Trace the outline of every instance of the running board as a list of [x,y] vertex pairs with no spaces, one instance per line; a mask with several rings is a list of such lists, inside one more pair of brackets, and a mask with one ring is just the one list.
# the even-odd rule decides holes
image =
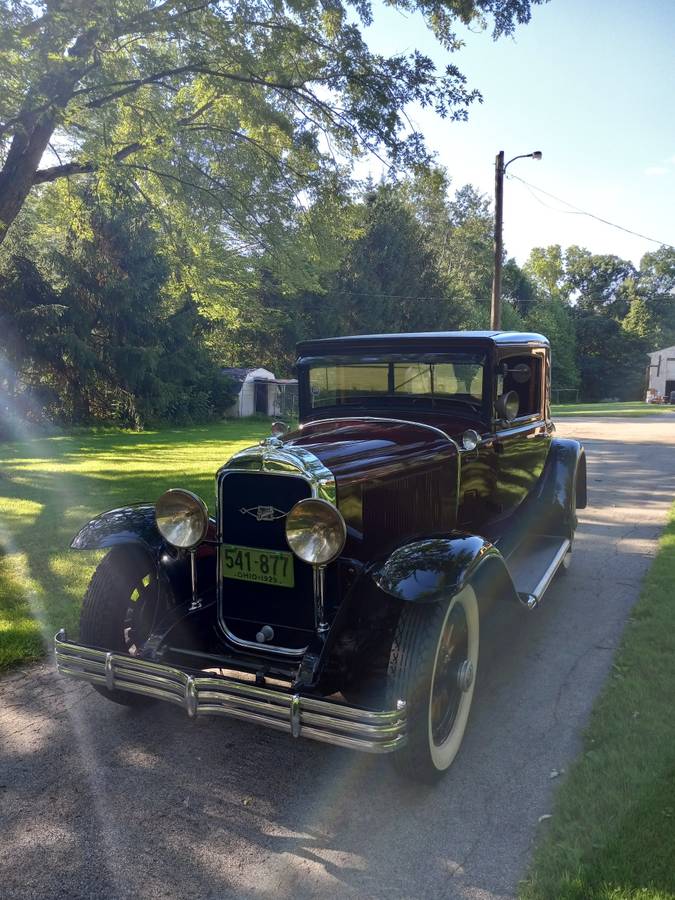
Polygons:
[[507,562],[520,602],[530,611],[538,606],[562,563],[571,546],[570,539],[557,537],[540,537],[527,541],[525,545],[519,548]]

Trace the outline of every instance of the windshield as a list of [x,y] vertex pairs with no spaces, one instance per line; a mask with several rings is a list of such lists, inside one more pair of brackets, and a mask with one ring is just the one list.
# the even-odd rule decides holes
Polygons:
[[313,361],[309,366],[309,397],[312,409],[357,404],[371,405],[394,404],[417,398],[430,404],[459,403],[478,408],[483,404],[484,354],[456,353],[440,355],[366,360],[349,358]]

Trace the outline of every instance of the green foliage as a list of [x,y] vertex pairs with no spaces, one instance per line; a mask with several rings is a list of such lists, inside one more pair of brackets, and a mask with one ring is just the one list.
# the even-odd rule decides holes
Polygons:
[[7,369],[13,376],[4,380],[5,408],[30,420],[56,421],[64,423],[116,422],[135,427],[147,422],[170,420],[177,423],[201,421],[224,412],[233,400],[230,385],[220,374],[204,349],[205,321],[189,296],[171,303],[162,296],[168,273],[166,261],[158,254],[155,235],[137,209],[122,203],[108,210],[99,205],[91,210],[82,233],[70,232],[60,247],[53,247],[38,264],[17,253],[5,258],[0,280],[0,321],[10,335]]
[[550,245],[544,248],[533,248],[523,269],[533,282],[537,295],[544,299],[569,302],[570,286],[566,283],[565,272],[564,255],[560,245]]
[[[433,107],[440,116],[461,120],[479,93],[468,88],[463,74],[451,63],[438,73],[432,59],[417,51],[390,57],[370,51],[362,32],[374,19],[370,0],[335,0],[329,4],[313,0],[271,4],[263,0],[223,0],[198,4],[183,0],[93,0],[89,3],[0,0],[1,30],[0,49],[0,157],[0,242],[34,186],[76,175],[95,176],[96,190],[104,194],[111,182],[124,178],[166,217],[212,223],[211,237],[252,252],[275,251],[282,266],[286,255],[278,250],[294,232],[299,194],[311,197],[340,170],[340,162],[370,151],[385,155],[400,170],[429,160],[421,134],[410,130],[404,110],[412,103]],[[461,46],[454,31],[456,21],[485,27],[491,18],[494,38],[512,33],[516,24],[528,22],[533,0],[393,0],[391,5],[418,12],[447,51]],[[38,166],[50,143],[62,149],[51,165]]]
[[415,216],[413,208],[402,190],[383,184],[367,196],[362,206],[362,234],[355,240],[326,298],[325,306],[335,312],[334,329],[338,333],[394,332],[450,328],[457,326],[457,319],[436,263],[431,247],[427,244],[425,230]]
[[644,255],[641,261],[636,284],[636,292],[644,300],[649,316],[649,324],[646,329],[650,345],[648,349],[653,350],[675,345],[675,248],[664,246],[655,251]]
[[557,794],[552,819],[544,824],[529,872],[519,891],[520,900],[668,900],[675,895],[675,829],[671,826],[675,810],[675,719],[672,714],[672,698],[675,693],[675,631],[671,625],[675,614],[675,510],[673,506],[655,560],[647,576],[616,655],[609,678],[592,711],[591,720],[585,734],[583,750]]
[[575,316],[576,333],[582,397],[587,400],[617,399],[622,400],[636,399],[644,393],[646,359],[644,342],[639,338],[623,330],[616,320],[596,312],[578,310]]
[[593,254],[588,250],[575,246],[570,246],[565,255],[565,277],[570,296],[576,297],[579,308],[608,314],[618,319],[627,313],[627,303],[623,289],[627,281],[635,276],[635,269],[631,263],[614,255],[605,255]]
[[526,271],[518,265],[514,259],[508,259],[502,269],[502,296],[509,300],[515,310],[526,320],[532,308],[531,304],[537,300],[537,294],[533,281]]
[[575,245],[563,251],[559,245],[533,249],[524,270],[534,289],[536,301],[527,317],[531,327],[550,336],[554,350],[554,387],[580,387],[582,399],[595,400],[614,397],[628,400],[642,397],[645,386],[646,353],[675,343],[675,251],[665,247],[643,257],[639,271],[629,262],[611,254],[594,254]]
[[575,389],[579,387],[580,379],[577,362],[577,348],[575,324],[568,307],[558,299],[549,299],[533,303],[526,320],[529,329],[546,335],[551,343],[552,353],[552,388]]
[[483,312],[489,311],[489,300],[491,293],[493,262],[493,221],[489,199],[470,185],[465,185],[457,191],[449,209],[450,215],[446,249],[441,263],[446,269],[450,284],[462,299],[471,318],[475,316],[474,304],[481,300]]
[[621,324],[623,329],[627,332],[650,343],[656,338],[654,321],[646,301],[636,293],[633,283],[626,288],[626,294],[629,304],[629,309]]
[[[326,266],[319,276],[319,289],[294,292],[270,271],[262,271],[259,286],[249,307],[249,324],[240,323],[230,333],[241,365],[254,360],[286,373],[292,364],[295,342],[307,337],[323,337],[335,334],[419,330],[446,330],[488,327],[492,266],[492,228],[489,201],[469,185],[450,195],[450,182],[444,170],[417,169],[413,175],[396,183],[369,184],[359,203],[351,203],[351,216],[341,209],[342,220],[349,223],[351,233],[332,258],[341,260],[332,271]],[[507,298],[523,296],[529,284],[514,261],[508,261]],[[506,302],[503,309],[504,328],[522,330],[525,321],[514,303]]]

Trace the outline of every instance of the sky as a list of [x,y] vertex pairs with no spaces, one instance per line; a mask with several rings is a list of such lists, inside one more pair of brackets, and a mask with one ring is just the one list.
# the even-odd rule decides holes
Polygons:
[[[494,186],[494,158],[503,148],[507,158],[541,149],[543,160],[515,160],[507,172],[581,209],[662,242],[675,245],[675,0],[550,0],[549,4],[534,7],[531,23],[518,27],[514,36],[494,42],[489,33],[457,29],[467,45],[452,55],[439,46],[419,16],[396,12],[377,0],[374,23],[365,33],[371,48],[390,54],[418,49],[432,57],[441,69],[451,60],[468,78],[468,87],[480,89],[485,102],[471,106],[468,122],[450,122],[416,106],[409,110],[410,119],[450,174],[454,188],[470,182],[492,197]],[[504,239],[507,253],[523,263],[534,246],[578,244],[596,253],[613,253],[638,263],[642,255],[659,246],[572,212],[566,206],[511,179],[505,182]],[[381,170],[373,160],[365,166],[377,178]]]

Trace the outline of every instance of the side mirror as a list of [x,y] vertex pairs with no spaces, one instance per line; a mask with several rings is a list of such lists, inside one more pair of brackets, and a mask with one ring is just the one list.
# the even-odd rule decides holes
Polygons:
[[497,398],[495,405],[496,411],[499,418],[508,422],[512,421],[517,417],[519,409],[519,399],[518,394],[514,391],[508,391]]
[[529,381],[532,373],[530,366],[525,363],[519,363],[509,371],[516,383],[520,384],[524,384]]
[[505,378],[508,374],[517,384],[524,384],[531,378],[532,372],[531,367],[526,363],[519,363],[511,367],[505,362],[502,367],[502,373]]

